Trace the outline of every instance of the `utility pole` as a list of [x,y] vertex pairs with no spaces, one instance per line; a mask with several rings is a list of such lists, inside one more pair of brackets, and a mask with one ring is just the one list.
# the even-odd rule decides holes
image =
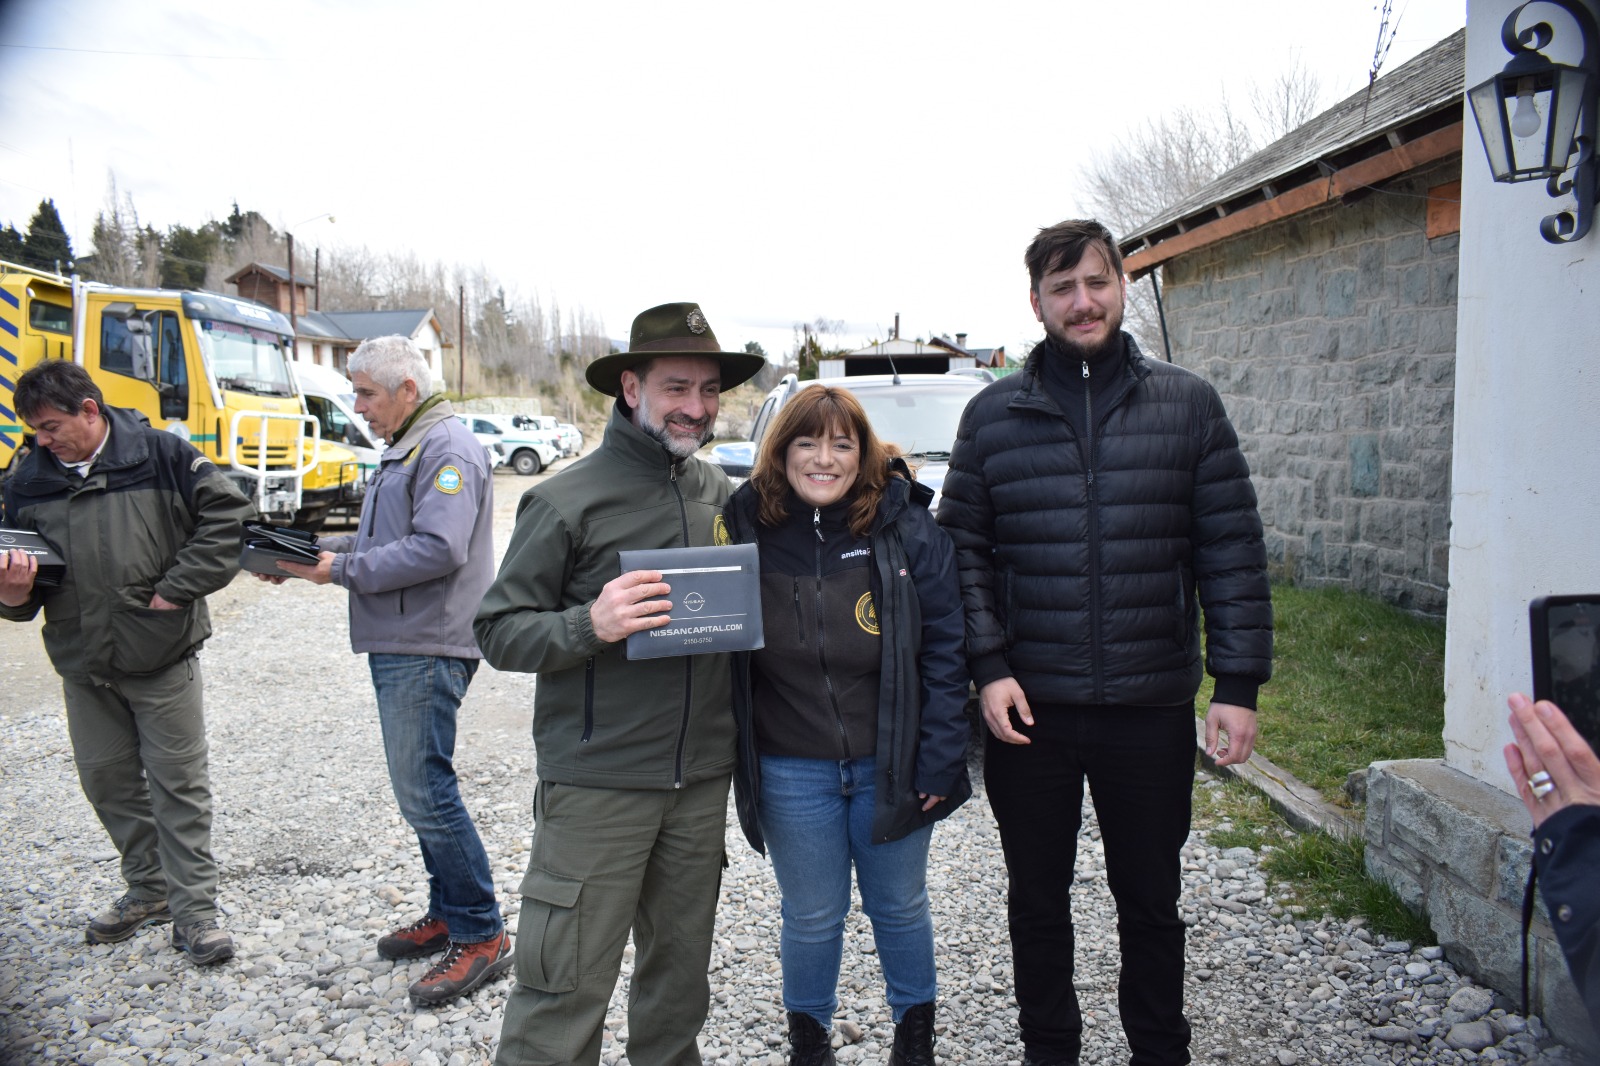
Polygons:
[[291,341],[291,357],[298,361],[298,333],[296,307],[296,289],[294,273],[294,239],[292,233],[286,233],[287,245],[289,300],[290,305],[289,312],[292,336]]

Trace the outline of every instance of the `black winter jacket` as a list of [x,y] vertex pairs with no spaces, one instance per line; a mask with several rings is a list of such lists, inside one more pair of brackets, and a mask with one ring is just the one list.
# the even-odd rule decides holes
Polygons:
[[1207,668],[1218,680],[1215,700],[1254,708],[1256,688],[1271,676],[1272,620],[1262,529],[1248,467],[1218,395],[1206,381],[1181,367],[1146,359],[1124,332],[1125,355],[1114,367],[1116,383],[1094,397],[1089,440],[1077,435],[1038,377],[1042,344],[1021,371],[993,383],[971,401],[961,420],[938,518],[956,544],[966,613],[968,655],[977,685],[1014,676],[1031,702],[1124,706],[1175,706],[1192,700],[1202,679],[1198,611],[1204,607]]
[[[872,556],[871,589],[883,640],[876,752],[876,802],[870,839],[876,844],[895,840],[952,812],[973,794],[965,761],[969,727],[964,712],[969,682],[963,654],[963,617],[953,547],[926,510],[926,501],[912,501],[913,484],[897,477],[889,480],[870,536]],[[760,770],[753,723],[751,655],[734,655],[734,706],[739,735],[735,793],[740,825],[753,848],[766,854],[756,814],[760,793]],[[747,483],[734,493],[725,511],[726,526],[734,543],[754,543],[759,535],[756,491]],[[947,797],[928,812],[922,812],[918,792]],[[810,522],[810,515],[801,513],[790,518]]]
[[1552,925],[1574,981],[1594,1027],[1600,1033],[1600,895],[1593,889],[1600,877],[1600,808],[1592,805],[1567,806],[1549,817],[1534,832],[1534,865]]

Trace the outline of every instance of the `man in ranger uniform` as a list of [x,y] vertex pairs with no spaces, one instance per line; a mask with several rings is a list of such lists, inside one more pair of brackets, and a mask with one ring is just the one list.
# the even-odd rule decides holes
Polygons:
[[390,336],[365,340],[349,359],[357,411],[389,446],[367,491],[358,533],[321,539],[318,565],[279,564],[288,574],[349,589],[351,648],[368,654],[391,783],[402,814],[416,832],[429,882],[429,909],[421,919],[378,939],[378,954],[394,961],[445,953],[408,991],[413,1004],[432,1007],[462,996],[510,967],[510,944],[498,909],[487,854],[460,794],[453,763],[457,712],[481,658],[471,631],[472,613],[493,575],[492,480],[483,449],[441,394],[431,394],[431,374],[425,358],[408,337]]
[[764,365],[757,355],[723,352],[698,305],[681,302],[652,308],[634,319],[628,352],[599,359],[586,370],[590,385],[617,399],[600,448],[525,494],[500,572],[479,610],[474,630],[486,657],[497,669],[538,672],[533,726],[538,772],[534,834],[517,935],[514,989],[507,1003],[497,1061],[508,1066],[550,1066],[599,1062],[603,1024],[631,927],[637,952],[631,987],[627,1055],[633,1066],[686,1066],[702,1062],[696,1045],[709,1005],[708,965],[724,851],[727,794],[736,756],[729,660],[723,654],[628,660],[621,644],[629,634],[666,624],[671,588],[654,571],[619,573],[618,550],[703,546],[727,540],[718,518],[731,486],[720,469],[694,457],[711,436],[721,391],[746,381]]
[[64,556],[67,571],[60,587],[37,586],[34,559],[15,549],[0,554],[0,617],[26,622],[45,610],[44,646],[62,681],[69,733],[82,788],[121,856],[126,893],[87,925],[89,943],[121,942],[149,923],[173,921],[172,944],[203,966],[233,957],[233,941],[217,924],[218,871],[210,847],[212,808],[198,649],[211,632],[205,596],[225,586],[237,572],[241,527],[253,508],[228,479],[187,441],[152,428],[139,412],[109,407],[88,373],[77,364],[49,359],[20,376],[14,392],[17,412],[35,431],[38,445],[4,484],[3,511],[7,522],[36,530]]

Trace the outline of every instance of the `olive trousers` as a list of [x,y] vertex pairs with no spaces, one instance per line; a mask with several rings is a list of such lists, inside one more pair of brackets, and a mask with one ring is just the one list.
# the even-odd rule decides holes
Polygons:
[[635,956],[628,996],[627,1059],[634,1066],[701,1066],[697,1040],[709,1008],[708,968],[724,855],[729,775],[670,790],[625,790],[540,782],[535,799],[535,828],[528,871],[522,883],[515,953],[515,985],[506,1003],[496,1066],[591,1066],[599,1061],[607,1007],[618,980],[629,931],[634,936]]
[[181,925],[216,917],[217,870],[210,844],[212,809],[199,661],[191,655],[160,671],[99,684],[63,679],[63,694],[75,760],[82,789],[121,856],[121,870],[129,895],[142,900],[167,899],[175,921]]

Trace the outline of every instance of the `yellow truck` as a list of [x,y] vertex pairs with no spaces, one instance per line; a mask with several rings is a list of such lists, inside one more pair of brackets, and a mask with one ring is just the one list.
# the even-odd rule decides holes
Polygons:
[[86,367],[110,405],[142,411],[153,426],[186,438],[252,498],[261,517],[316,529],[334,506],[360,498],[367,472],[351,452],[321,439],[318,420],[309,414],[290,367],[291,326],[283,314],[251,302],[208,292],[112,287],[0,261],[0,478],[8,473],[23,447],[25,427],[13,404],[14,383],[20,374],[43,359],[70,359]]

